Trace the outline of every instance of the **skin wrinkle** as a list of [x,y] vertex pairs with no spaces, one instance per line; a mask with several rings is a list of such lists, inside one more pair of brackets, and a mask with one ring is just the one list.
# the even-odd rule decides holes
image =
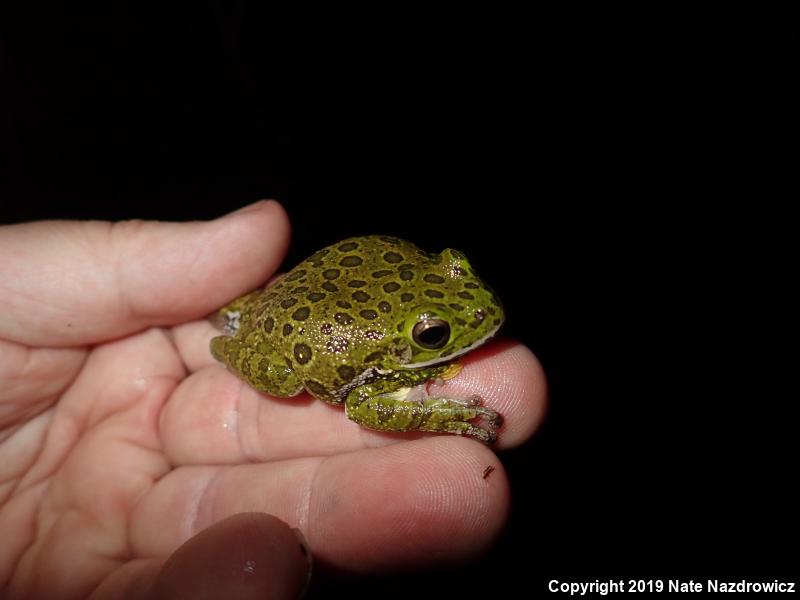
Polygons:
[[[257,402],[257,413],[254,420],[257,424],[257,438],[262,447],[256,454],[262,456],[266,454],[263,447],[263,441],[267,436],[263,433],[269,433],[269,427],[265,431],[262,417],[264,413],[265,403],[259,399]],[[237,433],[237,439],[240,441],[243,453],[249,462],[258,462],[257,456],[253,456],[245,449],[245,445],[242,436],[242,429],[239,425],[239,418],[241,414],[239,407],[243,396],[244,382],[239,386],[235,405],[237,408]]]
[[[24,474],[30,470],[30,465],[35,465],[39,460],[45,448],[45,443],[39,443],[36,453],[28,465],[24,466],[24,472],[18,475],[14,484],[11,488],[9,494],[0,499],[0,506],[4,506],[7,500],[26,490],[28,486],[20,487],[24,479]],[[54,409],[52,406],[47,409],[35,417],[35,419],[46,417],[49,422],[53,420]],[[33,423],[33,421],[29,421],[15,431],[20,431],[27,425]],[[34,481],[31,485],[35,485]],[[44,435],[46,437],[46,431]]]
[[[52,522],[44,536],[39,533],[45,529],[45,502],[41,501],[37,503],[34,516],[31,520],[33,527],[33,532],[31,538],[34,542],[30,544],[22,551],[11,572],[10,586],[14,585],[21,574],[18,568],[21,564],[24,567],[27,562],[33,562],[35,565],[35,555],[38,555],[46,537],[52,529]],[[46,498],[51,482],[48,477],[48,481],[42,481],[43,487],[42,493]],[[34,558],[27,559],[33,552]]]
[[[19,563],[27,562],[32,564],[31,568],[27,570],[27,580],[30,580],[31,574],[36,575],[36,564],[46,564],[46,561],[37,561],[42,553],[49,549],[49,539],[58,528],[74,516],[79,520],[86,515],[79,508],[71,507],[61,511],[57,517],[53,518],[49,524],[44,523],[45,519],[44,511],[55,512],[44,502],[40,502],[37,507],[36,527],[34,533],[34,539],[39,541],[29,547],[22,553]],[[16,565],[9,587],[14,587],[22,576],[17,577]],[[44,535],[39,535],[39,530],[45,530]],[[31,586],[21,585],[20,590]],[[52,482],[48,482],[47,487],[50,487]],[[22,581],[23,584],[29,583],[29,581]]]
[[[28,411],[25,415],[20,412],[12,413],[7,417],[20,421],[35,419],[54,405],[62,394],[76,379],[86,363],[88,352],[81,350],[81,362],[73,366],[62,360],[65,364],[57,365],[65,371],[55,379],[63,379],[63,385],[38,398],[32,398],[26,401]],[[17,374],[12,373],[8,375],[11,381],[18,380],[24,382],[25,378],[31,375],[36,375],[36,369],[39,368],[43,374],[47,374],[47,368],[52,367],[50,359],[40,353],[57,352],[62,349],[33,349],[21,344],[9,341],[4,343],[14,346],[12,352],[19,351],[24,354],[24,363]],[[8,436],[0,435],[0,441],[4,441]],[[46,385],[41,385],[42,391],[46,391]]]
[[[107,246],[113,249],[111,254],[112,258],[111,270],[116,288],[118,292],[117,306],[124,307],[124,314],[138,324],[147,322],[145,316],[138,313],[130,296],[127,292],[130,288],[125,279],[128,272],[122,265],[124,257],[120,249],[121,244],[116,239],[126,240],[126,236],[132,236],[127,239],[133,239],[142,232],[144,222],[139,220],[130,220],[113,223],[104,223],[107,229]],[[125,245],[123,241],[122,248]]]
[[[32,542],[26,541],[20,544],[20,548],[15,557],[8,565],[0,565],[0,568],[8,567],[3,573],[3,577],[1,583],[7,585],[18,571],[19,565],[25,552],[32,544]],[[36,504],[40,504],[41,498],[47,490],[47,485],[43,482],[39,485],[39,489],[28,488],[22,494],[28,493],[33,498],[27,498],[21,499],[19,495],[13,497],[20,502],[24,499],[27,507]],[[38,513],[30,511],[22,516],[30,523],[30,527],[26,526],[22,528],[23,532],[29,531],[30,535],[27,536],[27,540],[37,540],[38,526],[36,515]],[[18,542],[21,540],[17,539],[14,541]]]
[[[174,352],[174,356],[177,358],[181,365],[184,373],[189,374],[192,372],[184,357],[183,353],[181,352],[175,339],[174,329],[170,327],[168,328],[162,328],[165,337],[171,346]],[[179,382],[176,382],[176,387],[177,385]]]
[[[186,524],[187,539],[202,530],[197,525],[202,520],[204,524],[202,529],[204,529],[215,522],[216,511],[214,505],[216,501],[218,483],[221,477],[222,467],[217,467],[214,471],[213,475],[208,479],[202,490],[197,496],[197,501],[193,503],[184,520]],[[201,518],[201,512],[204,513]]]
[[[42,298],[39,291],[32,291],[29,295],[23,291],[14,289],[9,287],[2,290],[2,294],[4,298],[10,298],[11,302],[4,302],[9,305],[16,305],[14,301],[15,297],[22,300],[17,304],[23,307],[28,311],[34,314],[48,314],[51,312],[61,312],[62,308],[56,304],[51,303],[46,299]],[[9,313],[14,311],[6,310],[5,312]],[[11,338],[10,341],[16,341]]]
[[310,510],[312,498],[319,474],[323,464],[331,457],[326,457],[318,461],[310,477],[307,478],[308,483],[304,488],[301,497],[301,502],[297,509],[298,524],[297,526],[304,534],[310,546],[312,536],[309,528],[310,524]]
[[[63,439],[68,439],[68,444],[61,449],[58,460],[52,461],[49,469],[44,469],[39,476],[34,472],[41,463],[37,460],[22,479],[27,486],[27,479],[31,479],[33,484],[51,477],[54,472],[59,469],[67,458],[86,428],[87,414],[57,409],[64,406],[62,398],[62,403],[54,407],[53,421],[58,427],[50,427],[42,447],[39,459],[43,455],[47,456],[53,452],[48,452],[54,443],[63,444]],[[59,435],[56,442],[52,439],[55,434]],[[26,477],[32,473],[37,476]]]

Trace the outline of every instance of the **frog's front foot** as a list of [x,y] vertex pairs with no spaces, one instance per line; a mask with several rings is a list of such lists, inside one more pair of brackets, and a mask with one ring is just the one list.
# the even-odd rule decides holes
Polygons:
[[483,427],[472,424],[468,414],[464,416],[468,417],[462,421],[444,422],[445,429],[428,429],[424,427],[421,429],[433,431],[444,431],[473,437],[489,444],[494,443],[497,438],[497,431],[502,426],[503,420],[502,415],[491,409],[481,406],[482,400],[479,396],[472,396],[464,401],[459,400],[454,402],[463,403],[464,407],[477,413],[475,418],[479,418],[485,423],[486,427]]
[[[404,389],[390,394],[369,396],[355,392],[348,397],[346,404],[347,416],[352,420],[369,428],[387,431],[410,431],[415,430],[463,435],[472,437],[486,443],[494,442],[503,420],[501,415],[494,410],[481,406],[481,397],[473,396],[466,399],[440,398],[426,398],[422,400],[407,400],[408,390]],[[481,419],[485,427],[471,423],[477,419]]]
[[[444,405],[435,404],[437,411],[442,411],[441,415],[432,415],[432,419],[420,429],[430,431],[442,431],[470,436],[487,443],[493,443],[497,437],[497,431],[503,424],[503,416],[491,409],[482,406],[483,398],[477,395],[472,395],[464,399],[430,399],[441,401]],[[468,411],[462,415],[463,419],[451,421],[441,421],[438,417],[448,415],[448,410],[452,413],[453,407],[447,407],[447,403],[459,405]],[[476,426],[469,422],[477,418],[482,419],[487,427]],[[476,413],[474,417],[470,416],[472,412]],[[438,429],[441,424],[444,428]]]

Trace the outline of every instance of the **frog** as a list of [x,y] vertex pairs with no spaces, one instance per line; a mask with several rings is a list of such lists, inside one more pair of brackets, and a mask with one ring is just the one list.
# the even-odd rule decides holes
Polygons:
[[405,240],[390,235],[369,235],[348,238],[318,251],[269,284],[232,301],[217,312],[214,319],[223,332],[211,340],[211,355],[257,391],[279,397],[293,397],[305,391],[321,401],[344,406],[346,417],[365,428],[388,432],[421,431],[464,435],[489,444],[495,442],[503,419],[499,413],[484,406],[480,395],[458,398],[437,394],[435,389],[458,374],[462,366],[458,359],[494,337],[505,320],[502,304],[492,289],[481,280],[463,253],[450,247],[432,254]]

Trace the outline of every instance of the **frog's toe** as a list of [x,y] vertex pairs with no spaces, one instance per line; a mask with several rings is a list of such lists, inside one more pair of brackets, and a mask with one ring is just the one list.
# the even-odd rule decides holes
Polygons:
[[481,407],[474,407],[470,410],[474,411],[471,416],[472,419],[480,419],[484,422],[480,424],[474,424],[466,420],[458,422],[450,423],[445,430],[474,438],[487,444],[491,444],[495,442],[497,438],[497,431],[502,424],[503,420],[502,416],[497,412],[487,408]]
[[471,408],[477,408],[479,411],[483,409],[480,408],[483,402],[483,398],[478,395],[471,395],[465,398],[460,398],[452,399],[453,402],[464,407]]
[[488,429],[478,426],[470,425],[463,433],[487,444],[491,444],[495,442],[497,438],[497,433],[492,429]]
[[[456,401],[464,407],[464,412],[462,415],[463,421],[456,424],[452,424],[452,432],[472,437],[488,444],[495,442],[497,438],[497,432],[503,424],[503,417],[498,412],[486,407],[482,406],[483,398],[478,395],[472,395],[467,398]],[[473,424],[469,421],[480,419],[482,424]]]
[[502,425],[504,421],[503,416],[499,413],[490,409],[483,409],[482,414],[486,419],[489,426],[493,429],[499,429]]

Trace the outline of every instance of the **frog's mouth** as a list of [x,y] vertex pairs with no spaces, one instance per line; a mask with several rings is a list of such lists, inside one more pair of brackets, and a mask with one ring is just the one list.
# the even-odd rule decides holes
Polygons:
[[439,364],[451,361],[461,356],[482,345],[494,336],[502,325],[502,321],[484,336],[468,346],[459,349],[453,353],[431,359],[426,361],[402,365],[402,369],[415,369]]

